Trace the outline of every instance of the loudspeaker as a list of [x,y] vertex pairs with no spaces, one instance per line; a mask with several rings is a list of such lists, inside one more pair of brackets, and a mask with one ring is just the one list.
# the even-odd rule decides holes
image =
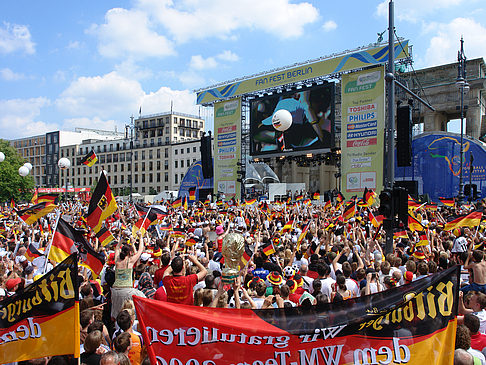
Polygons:
[[[477,184],[465,184],[464,187],[464,196],[468,198],[472,195],[472,199],[475,200],[477,196]],[[471,191],[472,189],[472,193],[471,195]]]
[[409,195],[411,195],[414,199],[418,199],[418,181],[414,180],[397,180],[394,182],[395,186],[402,187],[406,189]]
[[213,172],[212,150],[211,145],[211,135],[201,137],[201,144],[200,148],[201,156],[202,172],[205,179],[213,178],[214,173]]
[[393,215],[397,214],[399,219],[403,223],[406,228],[408,224],[408,193],[405,187],[395,186],[393,189],[393,211],[394,209]]
[[411,143],[412,145],[412,109],[410,105],[406,105],[404,106],[399,106],[397,109],[397,142],[396,146],[397,166],[404,167],[411,166],[412,152]]

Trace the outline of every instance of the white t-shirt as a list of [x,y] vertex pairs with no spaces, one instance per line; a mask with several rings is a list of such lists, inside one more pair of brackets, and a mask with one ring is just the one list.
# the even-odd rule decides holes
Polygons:
[[328,296],[329,301],[331,301],[331,295],[333,290],[332,289],[332,285],[335,284],[335,280],[330,277],[328,277],[324,279],[321,279],[322,286],[321,289],[321,293]]

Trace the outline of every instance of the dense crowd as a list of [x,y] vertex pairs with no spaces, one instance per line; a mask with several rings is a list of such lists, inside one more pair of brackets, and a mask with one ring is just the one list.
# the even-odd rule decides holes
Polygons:
[[[104,253],[106,260],[100,275],[95,278],[90,270],[79,267],[81,364],[149,364],[132,299],[133,295],[180,304],[209,307],[258,309],[296,307],[340,301],[384,291],[394,287],[404,285],[455,265],[461,265],[461,290],[456,347],[457,364],[472,355],[485,363],[486,345],[486,262],[484,258],[485,226],[463,227],[450,231],[444,230],[444,225],[456,217],[472,211],[485,209],[485,202],[479,201],[474,205],[431,208],[422,204],[409,212],[424,227],[424,231],[409,230],[393,239],[393,252],[385,254],[385,238],[383,228],[372,220],[379,215],[376,205],[357,207],[351,218],[342,216],[347,204],[336,201],[329,205],[321,200],[300,199],[292,202],[196,202],[186,207],[175,208],[167,201],[156,205],[165,212],[147,231],[132,229],[140,217],[134,204],[120,202],[116,213],[103,223],[116,239],[104,247],[92,233],[86,233],[95,250]],[[0,300],[20,292],[57,263],[46,261],[45,256],[31,258],[26,252],[31,244],[43,253],[51,240],[59,210],[65,220],[80,228],[85,227],[86,205],[80,202],[65,202],[56,210],[31,225],[24,224],[10,207],[2,207],[0,229]],[[250,256],[240,261],[240,271],[233,283],[224,285],[221,278],[225,260],[223,244],[227,235],[235,232],[242,235]],[[24,362],[31,364],[68,364],[71,360],[67,355]]]

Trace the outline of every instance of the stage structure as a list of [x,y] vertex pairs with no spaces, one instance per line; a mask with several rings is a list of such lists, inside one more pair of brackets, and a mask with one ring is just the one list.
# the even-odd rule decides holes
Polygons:
[[[370,96],[368,87],[372,84],[378,85],[376,90],[383,90],[383,66],[388,60],[388,45],[377,44],[325,57],[227,82],[207,88],[196,90],[198,104],[214,107],[214,182],[215,192],[224,193],[227,200],[233,197],[240,199],[243,188],[241,183],[245,176],[245,162],[250,157],[269,157],[304,156],[324,154],[343,146],[341,142],[345,133],[349,140],[363,136],[374,137],[374,150],[383,152],[383,140],[378,134],[383,133],[384,117],[384,102],[372,103],[379,109],[372,115],[362,116],[355,113],[352,126],[341,121],[342,137],[338,138],[335,114],[336,92],[336,83],[342,76],[360,71],[365,72],[358,79],[350,81],[358,84],[356,89],[346,89],[355,92],[353,97],[362,93],[364,98],[375,97],[380,98],[382,94]],[[408,41],[400,40],[394,45],[395,63],[406,64],[411,62]],[[376,162],[372,164],[373,171],[366,171],[365,165],[360,165],[359,176],[370,176],[366,172],[374,173],[375,178],[373,188],[378,190],[382,186],[383,166],[381,155],[380,167]],[[344,173],[341,189],[345,195],[355,195],[365,187],[366,181],[357,185],[346,182]],[[357,163],[347,165],[350,171],[342,171],[353,177],[358,176],[352,169]],[[378,71],[380,80],[368,80],[367,75],[371,73],[372,78]],[[367,106],[366,100],[357,99],[349,101]],[[366,123],[353,123],[362,117],[367,120],[359,120]],[[359,132],[345,130],[357,127]],[[375,68],[368,73],[363,70]],[[360,82],[364,82],[365,86],[361,87]]]

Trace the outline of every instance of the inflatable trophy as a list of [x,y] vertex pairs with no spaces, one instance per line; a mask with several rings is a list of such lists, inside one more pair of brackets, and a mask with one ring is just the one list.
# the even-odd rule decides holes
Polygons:
[[235,233],[229,233],[224,237],[222,245],[222,254],[224,258],[224,264],[225,266],[222,272],[222,281],[226,284],[230,284],[234,282],[237,277],[239,270],[239,263],[242,256],[244,252],[244,245],[245,243],[244,238],[241,234]]

